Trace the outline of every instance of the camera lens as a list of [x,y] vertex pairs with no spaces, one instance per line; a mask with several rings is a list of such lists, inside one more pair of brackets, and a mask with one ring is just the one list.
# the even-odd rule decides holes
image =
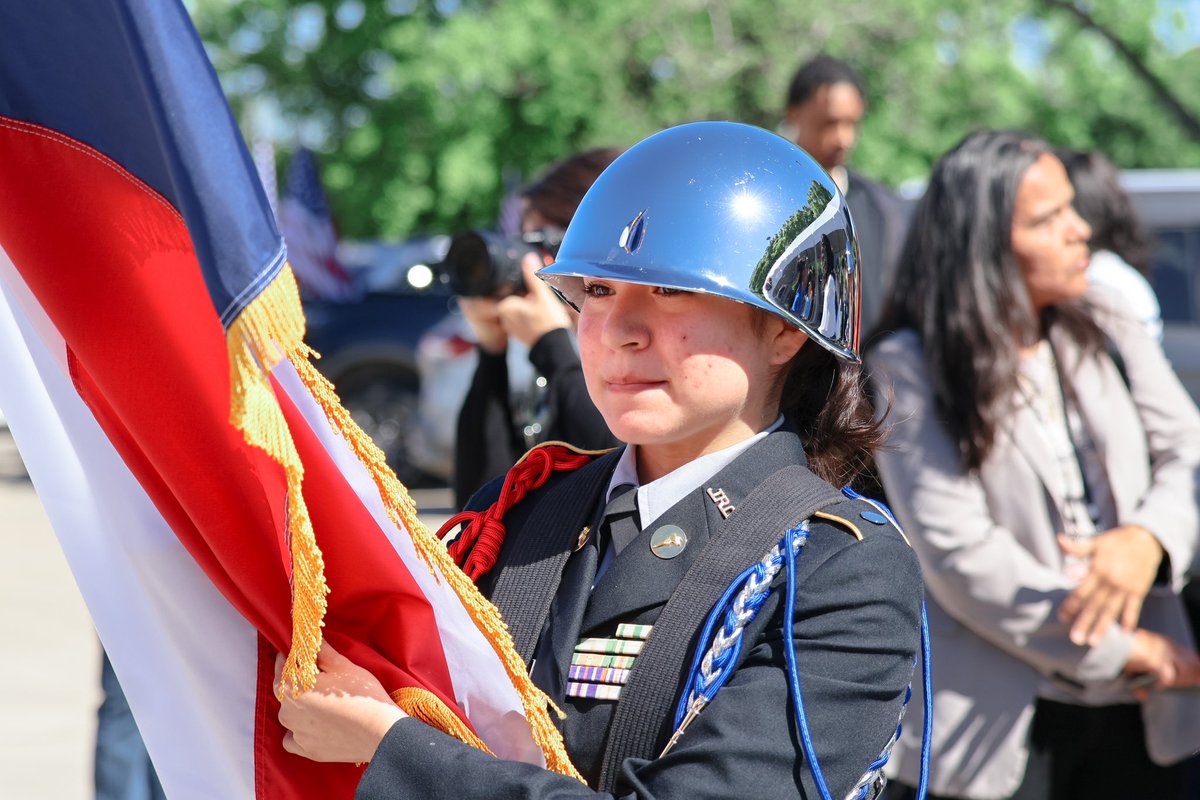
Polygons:
[[492,295],[493,281],[491,261],[487,241],[475,230],[456,235],[452,240],[444,260],[450,288],[455,294],[470,297],[480,297]]
[[471,297],[502,297],[511,294],[523,294],[525,289],[521,263],[525,255],[536,250],[519,238],[509,237],[487,230],[474,230],[458,234],[453,237],[443,264],[449,286],[456,295]]

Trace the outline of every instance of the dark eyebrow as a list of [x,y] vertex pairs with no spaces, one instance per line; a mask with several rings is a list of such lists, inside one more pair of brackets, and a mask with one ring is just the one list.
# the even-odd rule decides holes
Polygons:
[[1030,223],[1036,224],[1048,220],[1068,208],[1072,208],[1074,204],[1074,193],[1066,201],[1055,206],[1041,213],[1034,216],[1030,219]]

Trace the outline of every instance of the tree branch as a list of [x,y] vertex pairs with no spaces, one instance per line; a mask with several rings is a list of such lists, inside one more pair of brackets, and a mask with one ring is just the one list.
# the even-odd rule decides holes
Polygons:
[[1082,26],[1095,32],[1105,39],[1132,70],[1149,88],[1191,138],[1200,141],[1200,119],[1188,110],[1165,83],[1149,69],[1143,60],[1122,40],[1112,31],[1100,23],[1087,11],[1070,0],[1041,0],[1042,4],[1049,9],[1065,11],[1075,16]]

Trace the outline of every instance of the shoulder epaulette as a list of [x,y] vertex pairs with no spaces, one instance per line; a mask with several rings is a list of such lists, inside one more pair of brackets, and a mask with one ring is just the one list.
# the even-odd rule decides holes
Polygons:
[[[520,457],[510,472],[515,469],[536,453],[543,452],[560,461],[565,454],[576,457],[586,457],[586,460],[566,459],[571,464],[562,466],[559,470],[571,470],[576,469],[594,458],[611,452],[618,448],[609,448],[598,450],[587,450],[566,442],[553,440],[537,444]],[[558,449],[566,453],[557,453]]]
[[[814,513],[813,518],[833,523],[855,537],[856,541],[863,541],[866,535],[870,535],[872,529],[885,528],[893,529],[908,543],[907,539],[889,510],[883,504],[852,492],[843,500]],[[844,489],[843,494],[853,490]]]

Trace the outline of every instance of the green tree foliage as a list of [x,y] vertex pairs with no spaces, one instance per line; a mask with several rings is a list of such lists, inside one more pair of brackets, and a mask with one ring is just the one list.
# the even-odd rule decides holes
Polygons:
[[[854,159],[858,168],[890,184],[925,176],[932,161],[971,129],[1014,126],[1040,132],[1057,144],[1103,148],[1123,167],[1200,166],[1200,147],[1109,42],[1049,0],[845,0],[841,2],[736,0],[506,0],[193,0],[188,4],[245,128],[276,139],[284,156],[295,143],[309,144],[322,155],[323,176],[343,234],[360,238],[453,230],[492,222],[505,191],[564,154],[589,146],[626,146],[665,126],[696,119],[734,119],[776,128],[787,84],[797,63],[822,50],[843,57],[863,71],[871,105]],[[1085,7],[1193,114],[1200,102],[1200,49],[1163,46],[1161,31],[1186,28],[1175,1],[1094,0]]]
[[[807,203],[796,211],[785,223],[782,228],[771,240],[767,250],[756,265],[751,275],[750,285],[753,292],[761,292],[772,267],[789,248],[797,244],[799,239],[826,209],[833,198],[833,194],[818,182],[814,180],[809,189]],[[812,240],[802,242],[806,249],[815,245]]]

